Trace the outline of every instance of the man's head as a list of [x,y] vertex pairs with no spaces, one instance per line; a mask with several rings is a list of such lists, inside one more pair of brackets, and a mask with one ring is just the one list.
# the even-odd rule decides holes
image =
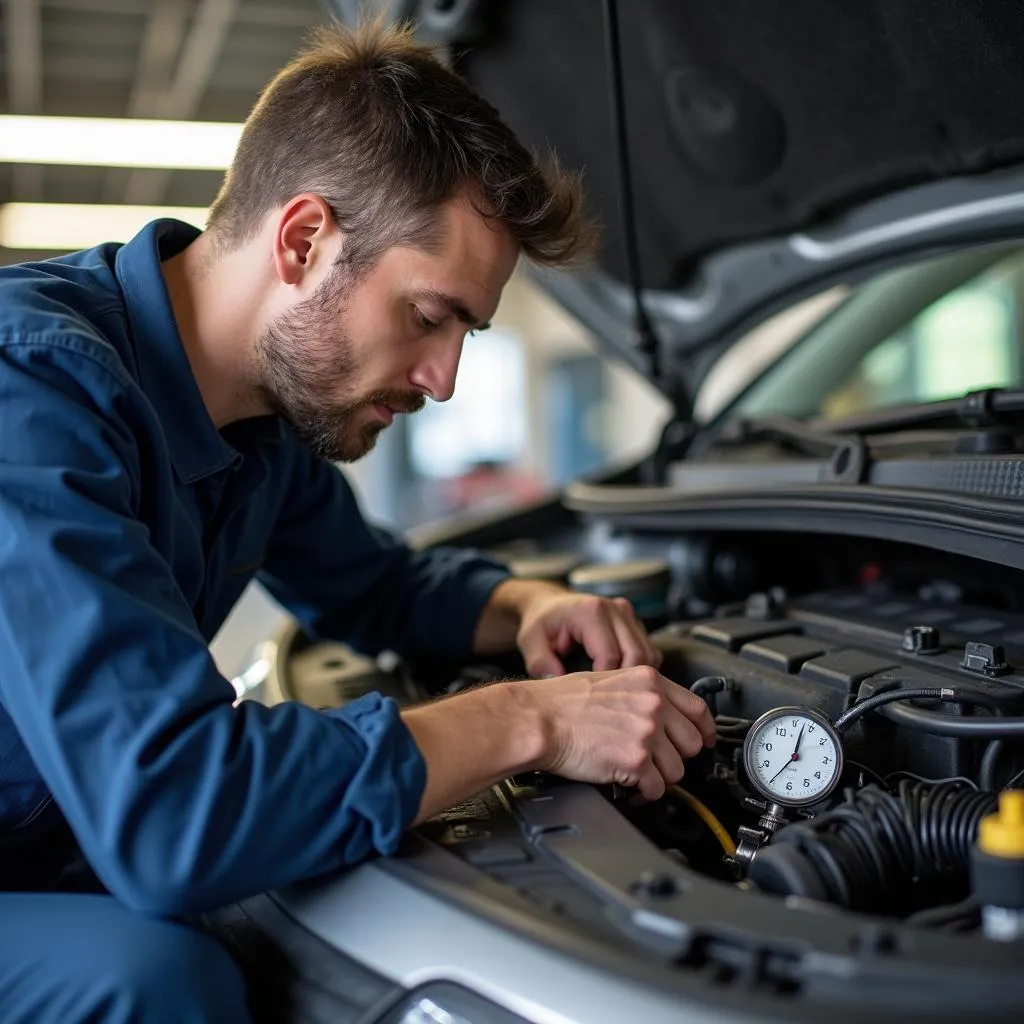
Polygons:
[[208,231],[214,257],[256,245],[271,283],[248,374],[266,407],[281,414],[322,456],[347,461],[364,455],[395,412],[415,412],[426,396],[442,402],[451,396],[464,335],[489,321],[520,252],[542,265],[564,264],[589,253],[594,231],[581,217],[579,181],[553,167],[543,171],[489,105],[405,30],[386,29],[378,21],[355,30],[327,29],[268,85],[246,123],[237,152],[209,218]]

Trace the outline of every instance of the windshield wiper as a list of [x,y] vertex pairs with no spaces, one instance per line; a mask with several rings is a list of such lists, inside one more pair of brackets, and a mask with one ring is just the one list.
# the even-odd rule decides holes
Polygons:
[[979,431],[998,426],[1024,425],[1024,389],[985,389],[966,393],[963,397],[910,406],[873,410],[839,419],[803,421],[775,415],[729,421],[716,440],[727,443],[740,444],[763,440],[781,442],[808,456],[825,459],[824,478],[827,482],[848,484],[863,482],[871,461],[866,437],[917,427],[963,427]]
[[814,429],[835,433],[877,434],[918,426],[961,426],[977,428],[1024,423],[1024,389],[993,389],[970,391],[962,397],[921,404],[867,411],[839,419],[811,421]]

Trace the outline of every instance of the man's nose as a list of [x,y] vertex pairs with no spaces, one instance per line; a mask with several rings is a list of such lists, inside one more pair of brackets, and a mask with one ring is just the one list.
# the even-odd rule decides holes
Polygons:
[[437,339],[428,354],[417,363],[410,375],[410,381],[427,396],[437,402],[449,401],[454,392],[464,335],[459,334],[458,338],[441,342]]

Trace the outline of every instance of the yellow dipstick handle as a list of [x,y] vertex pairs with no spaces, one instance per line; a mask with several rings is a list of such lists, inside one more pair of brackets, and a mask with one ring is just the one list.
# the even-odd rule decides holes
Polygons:
[[981,851],[992,856],[1008,858],[1024,858],[1024,791],[1008,790],[1000,794],[998,811],[982,819],[979,830],[978,845]]

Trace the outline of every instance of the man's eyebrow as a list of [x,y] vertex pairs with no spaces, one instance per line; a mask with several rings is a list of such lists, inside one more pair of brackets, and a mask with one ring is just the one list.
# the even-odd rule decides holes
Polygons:
[[488,322],[483,322],[471,312],[461,300],[454,296],[431,289],[425,289],[420,294],[425,298],[436,302],[444,306],[459,320],[472,329],[478,331],[486,330],[492,325]]

